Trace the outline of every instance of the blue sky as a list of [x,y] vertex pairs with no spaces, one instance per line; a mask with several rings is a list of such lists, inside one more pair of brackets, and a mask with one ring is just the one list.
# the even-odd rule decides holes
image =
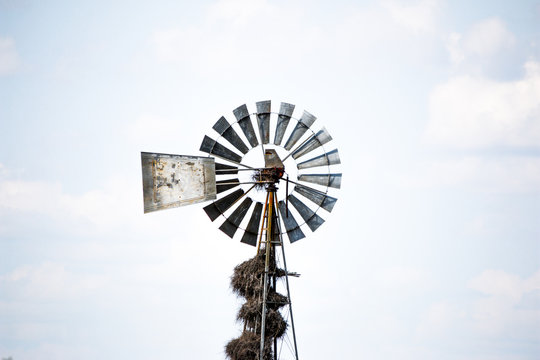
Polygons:
[[335,210],[319,230],[287,248],[289,268],[303,275],[291,281],[300,358],[441,359],[500,360],[540,358],[540,3],[536,1],[338,1],[332,2],[251,0],[124,2],[89,2],[0,0],[0,337],[0,357],[12,356],[14,360],[33,359],[148,358],[223,359],[223,345],[241,330],[235,319],[238,302],[227,283],[234,266],[253,255],[253,249],[221,234],[198,205],[143,215],[139,151],[199,155],[199,144],[218,118],[245,102],[252,110],[257,100],[288,101],[315,114],[332,135],[342,157],[343,184]]

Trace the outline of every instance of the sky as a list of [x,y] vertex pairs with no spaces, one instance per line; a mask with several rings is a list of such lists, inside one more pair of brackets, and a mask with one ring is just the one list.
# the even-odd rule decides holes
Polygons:
[[240,302],[228,286],[233,267],[254,255],[254,249],[227,237],[208,219],[200,204],[143,215],[140,151],[203,156],[198,147],[217,119],[244,103],[252,110],[256,101],[288,102],[317,116],[317,125],[328,128],[340,153],[343,181],[335,208],[321,228],[295,244],[286,243],[288,268],[302,275],[290,281],[300,359],[388,359],[515,360],[540,358],[540,35],[540,1],[496,1],[390,0],[373,1],[241,0],[193,1],[66,1],[0,0],[0,357],[16,360],[111,359],[224,359],[224,345],[242,331],[235,319]]

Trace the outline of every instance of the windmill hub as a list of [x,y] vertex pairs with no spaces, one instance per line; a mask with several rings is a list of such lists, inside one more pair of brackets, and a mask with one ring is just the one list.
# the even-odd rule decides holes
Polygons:
[[274,187],[284,175],[284,168],[272,167],[274,168],[264,168],[256,171],[253,176],[254,180],[256,181],[260,188],[267,188],[270,186]]
[[270,186],[275,187],[275,186],[283,176],[285,173],[285,168],[280,158],[277,153],[274,149],[266,149],[264,153],[265,167],[261,169],[257,169],[253,175],[253,179],[258,183],[259,187],[263,187],[267,188]]

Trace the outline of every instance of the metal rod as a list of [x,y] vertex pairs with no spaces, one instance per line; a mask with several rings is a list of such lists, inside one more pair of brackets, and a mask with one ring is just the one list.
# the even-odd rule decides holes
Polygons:
[[261,228],[259,233],[259,237],[257,251],[257,255],[259,254],[260,250],[261,242],[263,233],[264,225],[265,218],[267,218],[267,211],[268,203],[269,193],[267,193],[266,201],[265,202],[265,206],[263,212],[263,218],[261,224]]
[[286,198],[285,196],[286,204],[286,217],[288,217],[288,205],[289,199],[288,201],[289,187],[289,176],[287,173],[286,186]]
[[261,327],[260,356],[260,360],[263,360],[264,354],[265,330],[265,326],[267,301],[267,296],[268,278],[270,255],[270,250],[272,242],[272,227],[273,205],[274,201],[275,187],[270,186],[267,190],[269,195],[268,200],[268,217],[267,215],[266,241],[265,248],[266,252],[265,261],[265,269],[263,287],[263,300],[262,304]]
[[[276,277],[276,264],[275,259],[272,266],[274,267],[272,271],[274,273],[272,274],[273,290],[275,291],[277,290]],[[275,336],[273,340],[274,354],[274,360],[278,360],[277,351],[277,339]],[[276,246],[272,247],[272,254],[274,260],[275,258],[276,260],[275,251]]]
[[216,184],[217,186],[222,185],[233,185],[250,184],[262,184],[273,183],[270,181],[256,181],[254,182],[226,182],[220,183],[222,182],[216,182]]
[[261,135],[261,145],[260,143],[263,155],[263,159],[265,155],[265,150],[262,137]]
[[248,169],[246,170],[253,170],[254,168],[244,164],[240,163],[237,164],[241,166],[242,166],[246,168]]
[[221,172],[244,171],[262,170],[266,168],[253,168],[249,167],[251,168],[241,169],[220,169],[216,170],[215,169],[216,173]]

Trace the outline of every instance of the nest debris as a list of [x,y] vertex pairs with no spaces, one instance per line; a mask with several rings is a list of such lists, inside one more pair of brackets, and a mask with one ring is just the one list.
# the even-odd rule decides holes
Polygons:
[[[233,360],[257,360],[259,359],[258,355],[260,350],[260,337],[256,334],[245,330],[240,337],[232,340],[226,345],[225,352],[228,357]],[[265,342],[263,358],[265,360],[271,360],[273,356],[270,342]]]
[[[265,264],[265,251],[261,251],[258,255],[236,266],[231,279],[231,289],[239,296],[245,298],[246,302],[242,305],[236,318],[244,324],[244,330],[240,337],[231,340],[225,347],[225,353],[230,360],[259,360],[262,309],[263,287]],[[281,314],[279,309],[288,304],[288,298],[276,292],[274,287],[270,286],[267,290],[267,310],[265,320],[265,344],[263,358],[268,360],[272,359],[272,339],[282,337],[287,329],[287,323]],[[273,253],[270,258],[269,269],[269,275],[278,278],[285,276],[285,271],[277,267]]]

